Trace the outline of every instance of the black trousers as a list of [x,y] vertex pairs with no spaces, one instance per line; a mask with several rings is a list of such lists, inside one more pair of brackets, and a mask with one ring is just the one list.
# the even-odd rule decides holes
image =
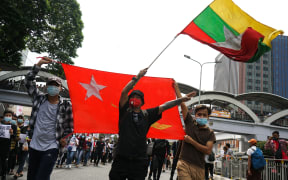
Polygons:
[[213,174],[214,164],[209,163],[205,163],[205,180],[209,180],[209,173],[210,171],[210,176],[213,177]]
[[125,179],[132,180],[145,180],[146,174],[147,176],[148,166],[148,162],[149,164],[148,158],[138,159],[130,159],[121,157],[116,157],[113,162],[112,165],[112,167],[109,174],[109,179],[112,180],[127,180]]
[[27,180],[50,180],[50,176],[53,170],[55,163],[57,159],[59,149],[50,149],[46,151],[38,151],[31,148],[29,150],[29,163],[28,167]]
[[101,152],[96,151],[94,155],[94,164],[98,165],[99,162],[102,158],[102,154],[104,154],[100,151]]
[[9,153],[9,147],[4,147],[4,144],[3,147],[1,143],[0,154],[0,175],[5,177],[7,172],[8,159]]
[[17,149],[15,148],[11,150],[10,149],[8,160],[8,167],[7,172],[9,173],[12,169],[13,171],[16,164],[16,159]]
[[172,167],[171,170],[170,179],[173,179],[174,174],[177,166],[178,158],[174,158],[173,161]]
[[153,180],[159,180],[161,175],[162,169],[164,162],[165,158],[165,154],[163,155],[154,155],[153,158]]

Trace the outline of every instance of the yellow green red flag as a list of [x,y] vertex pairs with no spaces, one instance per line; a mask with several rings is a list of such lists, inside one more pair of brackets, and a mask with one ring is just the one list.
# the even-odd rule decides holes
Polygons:
[[239,8],[232,0],[215,0],[194,19],[180,34],[185,34],[219,51],[231,59],[243,62],[253,62],[257,60],[266,52],[270,50],[271,46],[271,41],[280,34],[284,34],[282,30],[276,30],[257,21]]

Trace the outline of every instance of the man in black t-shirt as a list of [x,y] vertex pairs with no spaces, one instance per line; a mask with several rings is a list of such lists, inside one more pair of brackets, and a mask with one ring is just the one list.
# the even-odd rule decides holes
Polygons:
[[116,146],[115,158],[113,162],[111,170],[109,174],[110,180],[122,180],[127,178],[130,179],[144,180],[147,173],[148,163],[148,158],[146,154],[147,145],[146,142],[146,136],[151,125],[155,122],[162,118],[162,112],[166,110],[189,100],[195,94],[191,93],[184,97],[179,99],[167,102],[157,107],[145,110],[141,110],[142,105],[144,105],[144,94],[139,90],[135,90],[131,92],[129,96],[128,95],[129,92],[135,85],[147,72],[147,68],[140,71],[136,77],[133,77],[131,81],[126,85],[122,91],[119,104],[119,138],[117,148]]
[[102,155],[106,152],[103,152],[105,146],[105,142],[103,141],[103,137],[100,137],[100,140],[96,142],[96,149],[94,163],[95,166],[98,166],[99,161],[102,159]]

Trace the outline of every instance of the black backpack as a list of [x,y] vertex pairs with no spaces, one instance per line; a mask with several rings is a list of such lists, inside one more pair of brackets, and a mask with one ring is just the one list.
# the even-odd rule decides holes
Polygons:
[[213,151],[212,151],[208,158],[208,161],[215,161],[215,155]]
[[275,159],[282,159],[282,154],[281,145],[279,142],[279,146],[276,152],[275,153]]

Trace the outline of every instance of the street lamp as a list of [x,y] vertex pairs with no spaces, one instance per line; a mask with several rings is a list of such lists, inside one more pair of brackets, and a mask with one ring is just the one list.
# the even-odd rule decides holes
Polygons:
[[186,55],[184,55],[184,57],[189,59],[199,64],[200,66],[200,78],[199,93],[199,100],[198,104],[200,104],[201,89],[202,74],[202,68],[204,64],[215,63],[223,63],[221,61],[209,62],[205,62],[201,64],[201,63],[196,60],[192,59],[190,56]]

